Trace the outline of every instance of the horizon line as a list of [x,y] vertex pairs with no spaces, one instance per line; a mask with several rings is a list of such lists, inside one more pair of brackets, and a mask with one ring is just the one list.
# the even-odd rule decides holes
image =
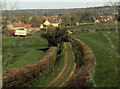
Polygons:
[[[7,11],[11,11],[22,10],[33,10],[44,9],[48,10],[53,9],[85,9],[89,8],[87,9],[91,8],[104,7],[112,7],[108,5],[109,6],[106,6],[102,5],[104,6],[93,6],[87,7],[83,7],[79,8],[81,7],[77,7],[73,8],[75,7],[63,8],[35,8],[31,9],[33,8],[29,8],[21,9],[23,8],[19,9],[10,10],[12,9],[9,10],[9,8]],[[1,11],[6,11],[5,9]]]

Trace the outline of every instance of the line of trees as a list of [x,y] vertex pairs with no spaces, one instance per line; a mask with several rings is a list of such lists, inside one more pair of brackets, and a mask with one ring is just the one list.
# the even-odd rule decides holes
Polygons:
[[61,16],[62,20],[61,26],[62,25],[68,26],[72,26],[76,25],[76,22],[80,23],[84,23],[93,22],[97,19],[100,18],[98,11],[97,11],[93,9],[88,9],[84,10],[78,10],[68,13],[65,14]]

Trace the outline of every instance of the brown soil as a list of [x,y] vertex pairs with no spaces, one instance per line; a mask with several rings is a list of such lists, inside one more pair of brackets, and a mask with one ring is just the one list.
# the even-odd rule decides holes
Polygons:
[[[64,66],[62,70],[57,77],[46,86],[47,87],[51,86],[53,83],[54,85],[54,83],[59,81],[59,82],[63,81],[64,78],[66,74],[70,69],[70,65],[68,68],[67,67],[68,65],[68,55],[67,50],[66,43],[64,43],[66,51],[65,54],[66,54],[65,57],[65,62]],[[62,87],[68,80],[69,82],[69,80],[72,76],[74,72],[76,67],[76,63],[75,63],[73,68],[67,79],[61,84],[60,85],[59,87]],[[71,49],[72,47],[70,43]],[[74,56],[74,60],[75,60],[75,56]],[[73,56],[74,54],[74,53],[73,51]],[[68,70],[65,69],[67,68],[67,69]],[[66,70],[66,72],[64,71]],[[65,73],[65,74],[64,75],[64,73]],[[60,77],[61,77],[61,78],[60,79]]]
[[[58,80],[64,72],[67,66],[68,57],[67,52],[66,50],[65,61],[64,66],[62,70],[57,77],[46,86],[47,87],[48,87],[57,81],[58,81]],[[65,48],[67,51],[66,45],[64,42]]]

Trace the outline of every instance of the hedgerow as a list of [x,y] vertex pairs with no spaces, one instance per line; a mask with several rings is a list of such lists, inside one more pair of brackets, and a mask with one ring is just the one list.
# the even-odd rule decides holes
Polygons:
[[91,49],[84,43],[78,39],[74,38],[76,37],[69,36],[69,39],[72,44],[75,54],[76,61],[77,67],[76,71],[74,75],[65,85],[67,87],[88,87],[88,84],[90,80],[94,73],[95,62],[95,58],[93,53]]
[[53,67],[57,57],[57,47],[50,47],[46,53],[41,59],[37,61],[32,64],[27,65],[15,68],[13,68],[6,70],[3,74],[3,88],[6,87],[17,87],[22,85],[23,84],[28,82],[34,78],[41,77],[41,76],[44,72],[45,75],[49,69]]

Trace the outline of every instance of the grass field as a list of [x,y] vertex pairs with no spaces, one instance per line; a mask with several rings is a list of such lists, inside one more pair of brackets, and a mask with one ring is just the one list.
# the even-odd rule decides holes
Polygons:
[[98,24],[91,25],[83,26],[78,26],[74,28],[73,27],[70,31],[84,30],[89,30],[102,29],[114,29],[118,28],[118,24],[116,23],[102,23]]
[[38,60],[44,55],[45,51],[46,50],[43,50],[48,48],[48,45],[47,40],[44,39],[39,36],[33,37],[19,37],[7,36],[3,35],[2,41],[3,53],[2,51],[3,55],[3,60],[2,58],[3,64],[3,69],[12,68],[28,64],[30,64],[36,61],[37,60]]
[[[93,79],[92,79],[95,86],[100,87],[117,87],[118,85],[118,65],[117,50],[113,49],[110,44],[106,37],[103,34],[106,32],[95,32],[97,33],[89,32],[90,33],[86,32],[82,32],[84,33],[73,35],[77,38],[78,38],[87,44],[93,51],[96,58],[96,66],[94,75]],[[110,40],[116,49],[117,49],[117,42],[116,33],[115,31],[111,31],[108,36],[110,39]]]

